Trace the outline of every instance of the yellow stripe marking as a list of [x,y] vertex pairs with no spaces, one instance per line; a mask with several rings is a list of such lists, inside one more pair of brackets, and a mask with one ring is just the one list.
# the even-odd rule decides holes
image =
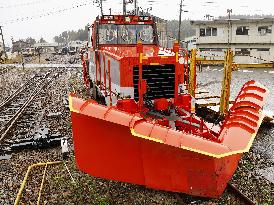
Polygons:
[[69,97],[69,107],[71,112],[79,113],[79,111],[75,109],[74,110],[72,103],[73,105],[72,101],[72,97],[70,95]]
[[[184,146],[180,146],[180,148],[186,150],[194,152],[205,155],[212,157],[219,158],[221,158],[236,154],[241,154],[245,152],[248,152],[253,143],[254,139],[255,139],[256,133],[254,133],[253,135],[252,133],[251,139],[250,139],[248,144],[246,148],[242,150],[240,150],[229,152],[222,154],[215,154],[208,152],[192,148]],[[131,128],[131,131],[132,135],[138,137],[149,140],[161,143],[165,143],[161,140],[157,139],[142,135],[135,132],[133,128]],[[264,116],[263,114],[259,121],[259,125],[262,123]]]
[[145,139],[160,143],[164,143],[163,142],[162,140],[153,138],[146,136],[136,133],[134,129],[132,128],[130,128],[131,134],[134,136]]

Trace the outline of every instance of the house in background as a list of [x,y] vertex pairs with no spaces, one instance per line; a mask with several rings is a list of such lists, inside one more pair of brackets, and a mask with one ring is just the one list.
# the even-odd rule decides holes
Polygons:
[[189,50],[198,48],[196,46],[197,37],[195,36],[189,36],[191,37],[187,37],[184,39],[185,47]]
[[212,60],[220,60],[224,59],[224,53],[229,46],[234,51],[234,61],[237,63],[268,63],[274,60],[274,35],[272,31],[273,30],[274,18],[258,18],[256,19],[227,19],[223,20],[219,19],[215,20],[195,21],[191,21],[191,25],[196,28],[196,36],[197,40],[196,44],[198,52],[198,57],[205,57]]
[[39,49],[40,53],[55,53],[58,48],[60,45],[57,43],[48,43],[44,42],[46,43],[35,43],[33,47],[34,47],[37,52]]
[[83,41],[77,40],[76,41],[72,41],[68,43],[68,53],[71,54],[75,54],[75,53],[80,51],[80,49],[85,47],[87,45],[87,41]]
[[17,40],[19,41],[13,41],[12,44],[12,52],[23,52],[21,51],[27,48],[31,47],[31,44],[26,42],[27,41],[21,40]]

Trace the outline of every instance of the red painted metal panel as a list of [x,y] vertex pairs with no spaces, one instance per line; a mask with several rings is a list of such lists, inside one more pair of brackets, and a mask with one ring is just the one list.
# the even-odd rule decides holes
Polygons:
[[[234,155],[219,159],[196,153],[171,146],[132,136],[128,127],[96,118],[72,112],[73,132],[76,160],[78,167],[83,171],[97,177],[144,185],[151,188],[179,192],[183,192],[195,195],[211,197],[218,197],[224,190],[228,179],[230,179],[234,171],[236,166],[229,167],[229,163],[237,164],[239,158],[235,159]],[[215,168],[218,167],[219,171]]]
[[154,109],[157,110],[167,110],[168,108],[169,103],[167,99],[163,98],[159,98],[161,99],[155,99],[154,102]]
[[[184,192],[202,196],[218,197],[224,190],[217,191],[218,186],[211,182],[217,180],[215,172],[214,158],[173,147],[144,139],[132,136],[128,127],[116,124],[88,116],[73,112],[72,115],[74,143],[76,159],[78,166],[81,170],[94,176],[108,179],[145,185],[147,187],[178,192]],[[226,181],[222,181],[222,187],[225,187]],[[233,171],[229,173],[230,178],[233,173]],[[210,183],[211,188],[207,187]],[[206,168],[207,172],[203,173]]]
[[72,113],[72,118],[73,126],[77,129],[73,129],[74,145],[76,160],[78,167],[83,171],[97,177],[102,177],[108,179],[116,180],[138,184],[144,184],[144,180],[142,164],[142,155],[139,143],[138,138],[130,137],[131,135],[130,131],[127,127],[108,122],[77,113]]
[[[172,129],[168,127],[159,125],[145,119],[138,113],[132,114],[121,111],[114,107],[106,107],[98,104],[91,100],[85,101],[72,95],[70,97],[70,106],[72,118],[72,125],[76,159],[78,166],[81,170],[94,176],[115,180],[143,185],[152,188],[177,192],[183,192],[194,195],[209,197],[219,197],[224,190],[228,181],[236,170],[238,162],[243,152],[248,151],[253,141],[261,122],[256,121],[256,119],[262,119],[261,109],[266,97],[267,92],[263,92],[259,95],[264,99],[262,101],[255,96],[249,96],[243,101],[239,96],[230,111],[230,115],[226,118],[223,126],[219,134],[218,141],[208,139],[198,134],[195,135]],[[264,90],[263,86],[256,84],[257,90]],[[252,113],[246,117],[242,116],[245,112]],[[243,89],[238,96],[244,95]],[[254,86],[253,82],[245,86]],[[254,107],[253,108],[245,107],[246,105]]]
[[[139,58],[136,47],[126,45],[128,46],[105,46],[101,48],[102,54],[120,63],[120,87],[133,87],[133,67],[139,65]],[[167,50],[162,50],[165,54],[164,59],[158,55],[159,51],[159,47],[152,45],[143,45],[143,57],[144,55],[143,64],[148,65],[155,63],[160,64],[175,64],[176,62],[175,58],[174,53]],[[177,72],[178,76],[178,84],[184,84],[184,65],[177,63],[178,65]]]

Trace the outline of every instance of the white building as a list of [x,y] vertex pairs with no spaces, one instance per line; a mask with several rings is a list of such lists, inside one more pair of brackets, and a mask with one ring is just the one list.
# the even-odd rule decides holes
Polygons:
[[41,49],[43,50],[40,52],[53,52],[58,48],[59,44],[57,43],[36,43],[32,46],[36,49],[34,50]]
[[77,40],[76,41],[72,41],[68,43],[68,52],[72,54],[76,54],[75,53],[80,51],[80,49],[85,47],[87,45],[87,41],[83,41]]
[[196,48],[197,37],[195,36],[189,36],[191,37],[186,37],[184,40],[185,45],[186,43],[186,48],[189,50],[193,49],[197,49]]
[[274,34],[272,30],[274,22],[274,18],[263,18],[259,19],[235,19],[225,20],[197,21],[191,21],[191,24],[196,27],[196,34],[197,40],[196,44],[198,51],[199,57],[206,57],[209,59],[214,59],[218,60],[223,59],[224,52],[229,46],[233,50],[235,55],[233,60],[237,63],[265,63],[270,62],[274,60]]

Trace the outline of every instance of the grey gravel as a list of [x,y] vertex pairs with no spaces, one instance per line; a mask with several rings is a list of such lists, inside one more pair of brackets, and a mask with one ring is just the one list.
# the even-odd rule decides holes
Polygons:
[[[182,193],[175,193],[149,189],[142,186],[140,186],[95,178],[79,171],[76,166],[73,151],[72,151],[66,163],[70,171],[71,177],[64,164],[49,167],[47,173],[44,187],[42,195],[41,204],[156,204],[164,204],[169,205],[178,204],[205,204],[209,205],[222,204],[245,204],[233,194],[227,190],[223,193],[220,199],[208,199],[190,196]],[[61,75],[45,89],[42,99],[36,101],[39,109],[37,116],[36,128],[43,126],[49,127],[54,132],[59,132],[64,136],[68,137],[70,150],[74,150],[73,147],[70,119],[70,114],[67,105],[67,96],[69,92],[75,92],[84,98],[87,98],[86,92],[82,82],[81,69],[71,68],[63,71]],[[245,154],[242,159],[236,172],[231,181],[242,191],[259,204],[274,204],[274,185],[263,176],[257,173],[258,170],[266,170],[270,167],[273,167],[273,162],[271,158],[272,150],[268,150],[264,149],[266,145],[273,142],[273,132],[274,128],[265,127],[261,128],[252,148],[250,152]],[[4,160],[0,161],[0,204],[13,204],[23,178],[29,165],[39,162],[53,161],[62,160],[61,152],[61,148],[55,148],[46,150],[29,150],[14,154],[10,160]],[[18,69],[16,70],[12,69],[3,74],[7,77],[0,78],[1,87],[0,88],[0,100],[9,95],[12,89],[16,89],[21,84],[27,80],[27,77],[36,72],[42,72],[44,69],[30,69],[26,70]],[[32,171],[22,198],[22,204],[36,204],[37,196],[42,177],[43,168],[39,168]],[[204,73],[198,73],[198,80],[203,83],[206,89],[210,90],[215,94],[219,94],[221,81],[220,77],[221,71],[204,70]],[[262,75],[256,71],[253,74],[248,72],[243,75],[239,71],[233,75],[233,92],[232,96],[235,96],[238,84],[252,78],[261,79],[271,88],[274,83],[273,79],[274,75]],[[268,100],[266,107],[270,109],[274,107],[272,100]],[[59,113],[52,117],[48,113]],[[274,91],[269,98],[274,97]],[[16,74],[16,79],[12,78]],[[1,85],[5,82],[4,86]]]

